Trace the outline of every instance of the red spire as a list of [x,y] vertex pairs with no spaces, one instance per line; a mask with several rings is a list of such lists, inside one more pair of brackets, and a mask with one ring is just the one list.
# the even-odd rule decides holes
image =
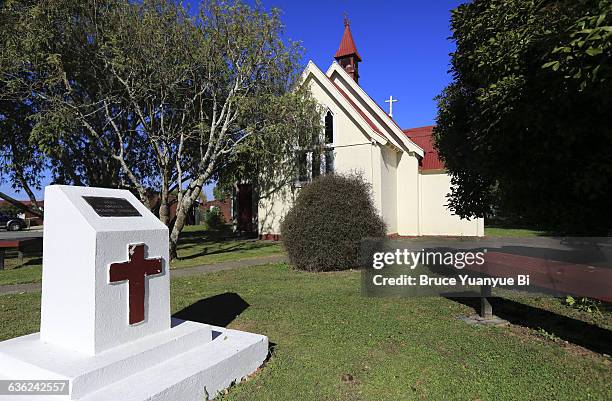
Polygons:
[[350,24],[349,20],[347,16],[345,16],[344,21],[345,30],[338,50],[333,57],[337,59],[352,55],[356,55],[356,61],[361,61],[361,57],[360,57],[353,39],[350,29]]

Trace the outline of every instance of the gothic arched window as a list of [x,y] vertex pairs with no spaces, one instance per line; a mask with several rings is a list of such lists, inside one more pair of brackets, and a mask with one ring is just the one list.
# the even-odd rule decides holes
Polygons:
[[333,114],[329,111],[328,110],[325,116],[325,144],[331,144],[334,142],[333,121]]

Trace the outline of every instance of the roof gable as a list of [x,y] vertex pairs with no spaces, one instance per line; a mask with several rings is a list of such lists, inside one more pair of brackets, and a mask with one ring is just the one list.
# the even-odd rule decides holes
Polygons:
[[390,141],[372,121],[364,111],[359,109],[358,105],[350,98],[342,88],[331,80],[310,60],[302,75],[301,82],[306,82],[311,75],[325,90],[329,92],[344,109],[353,116],[358,125],[375,141],[383,145],[387,145]]
[[382,136],[383,135],[381,131],[368,116],[351,98],[338,84],[330,79],[330,81],[338,90],[342,95],[351,105],[367,123],[373,130]]
[[424,155],[423,149],[416,144],[407,137],[393,119],[386,114],[382,109],[344,70],[338,63],[333,62],[326,74],[330,79],[336,74],[341,77],[342,83],[351,89],[356,96],[358,102],[361,102],[368,106],[369,110],[360,106],[356,101],[357,107],[373,121],[382,121],[382,124],[393,134],[389,134],[385,128],[379,130],[383,136],[397,147],[403,150],[413,152],[420,156]]

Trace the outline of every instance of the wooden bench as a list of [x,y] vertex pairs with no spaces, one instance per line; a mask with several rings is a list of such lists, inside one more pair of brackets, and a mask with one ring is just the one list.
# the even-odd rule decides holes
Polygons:
[[13,249],[17,251],[17,257],[20,264],[23,260],[23,256],[24,250],[26,250],[34,248],[42,242],[42,238],[21,238],[17,239],[5,240],[0,240],[0,270],[3,270],[5,266],[6,251]]
[[[605,302],[612,302],[612,268],[607,268],[545,259],[513,254],[496,252],[488,252],[485,257],[485,263],[479,266],[473,265],[469,267],[470,271],[481,273],[493,277],[515,277],[519,275],[530,275],[530,285],[564,294],[581,296],[599,300]],[[480,315],[483,319],[492,317],[492,307],[488,299],[491,295],[491,286],[481,286],[481,306]]]

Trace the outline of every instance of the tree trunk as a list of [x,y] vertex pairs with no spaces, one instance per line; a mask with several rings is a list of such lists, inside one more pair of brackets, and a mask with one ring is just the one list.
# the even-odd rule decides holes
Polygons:
[[22,211],[30,213],[38,217],[43,218],[44,214],[42,210],[34,203],[35,207],[30,206],[26,205],[4,193],[0,191],[0,198],[4,199],[9,203]]
[[34,213],[39,217],[43,218],[43,210],[39,206],[37,202],[36,198],[34,194],[23,175],[21,170],[15,171],[15,173],[20,182],[22,187],[28,196],[31,202],[30,209],[38,213]]
[[[169,240],[170,259],[172,260],[177,257],[177,247],[179,236],[184,227],[188,213],[197,199],[201,192],[202,184],[196,184],[191,191],[190,191],[183,196],[181,202],[177,204],[176,216]],[[202,180],[203,183],[206,180]]]
[[[174,260],[178,257],[177,250],[178,238],[183,227],[185,222],[186,213],[181,212],[177,213],[175,221],[174,226],[170,234],[169,241],[169,254],[170,260]],[[181,227],[180,230],[176,228]]]
[[168,184],[167,175],[162,178],[162,186],[161,190],[160,199],[159,218],[162,223],[167,226],[169,225],[169,218],[170,212],[169,203]]

